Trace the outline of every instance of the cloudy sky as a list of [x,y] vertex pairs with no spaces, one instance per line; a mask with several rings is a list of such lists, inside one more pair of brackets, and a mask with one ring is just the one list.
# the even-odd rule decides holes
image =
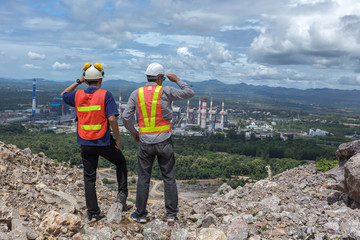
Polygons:
[[216,79],[226,83],[244,83],[258,85],[293,87],[302,89],[315,88],[360,89],[360,2],[356,0],[218,0],[99,0],[95,1],[75,0],[0,0],[0,77],[20,79],[27,78],[42,78],[59,81],[74,80],[80,76],[85,62],[100,62],[104,67],[106,79],[121,79],[138,82],[144,81],[144,72],[148,64],[155,61],[163,64],[167,73],[176,73],[180,78],[193,81]]

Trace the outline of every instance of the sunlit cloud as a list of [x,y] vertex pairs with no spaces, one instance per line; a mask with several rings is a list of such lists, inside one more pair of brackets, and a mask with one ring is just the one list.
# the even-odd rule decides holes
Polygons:
[[215,41],[215,39],[211,37],[207,37],[209,38],[205,38],[204,43],[200,45],[200,47],[201,51],[205,53],[208,60],[217,62],[221,63],[232,60],[234,58],[234,54],[232,53],[223,46]]
[[53,69],[56,70],[70,69],[71,65],[66,63],[60,63],[56,61],[52,66]]
[[38,69],[41,67],[31,64],[25,64],[24,63],[23,68],[28,69]]
[[135,49],[125,49],[126,52],[131,55],[138,57],[145,57],[145,53]]
[[178,55],[189,56],[193,56],[193,55],[190,51],[189,53],[189,49],[186,47],[181,47],[177,49],[177,53]]
[[149,33],[137,35],[137,37],[135,41],[149,46],[154,47],[158,46],[162,44],[171,45],[178,45],[186,42],[188,46],[190,46],[194,47],[199,45],[204,39],[205,38],[201,36],[191,35],[163,35],[159,33],[153,32],[149,32]]
[[46,56],[45,54],[40,54],[33,52],[29,51],[28,54],[27,54],[30,59],[35,60],[43,60],[47,57]]

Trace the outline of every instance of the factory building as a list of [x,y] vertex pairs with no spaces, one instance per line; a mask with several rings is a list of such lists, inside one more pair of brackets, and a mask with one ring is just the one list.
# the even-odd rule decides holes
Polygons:
[[192,127],[204,129],[207,131],[212,130],[222,130],[228,126],[227,113],[224,108],[224,100],[222,100],[222,104],[221,111],[219,107],[213,107],[213,98],[210,99],[210,109],[207,108],[207,104],[208,98],[206,97],[199,98],[199,108],[190,108],[190,100],[187,101],[187,107],[186,112],[182,113],[180,107],[173,106],[173,117],[172,124],[173,128],[176,127],[187,128]]
[[71,114],[71,112],[69,106],[63,102],[62,98],[54,98],[50,104],[50,114],[52,114],[56,116],[62,116],[66,115]]

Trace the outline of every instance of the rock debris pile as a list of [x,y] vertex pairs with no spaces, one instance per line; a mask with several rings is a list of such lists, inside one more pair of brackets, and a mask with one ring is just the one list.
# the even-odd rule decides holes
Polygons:
[[[118,208],[115,204],[116,193],[97,181],[98,200],[101,209],[108,217],[98,221],[87,221],[84,199],[83,178],[81,171],[76,168],[69,168],[46,157],[43,153],[32,154],[30,149],[20,150],[15,146],[0,143],[0,239],[64,239],[82,240],[127,239],[131,240],[150,239],[194,240],[281,239],[360,239],[360,214],[356,197],[358,193],[353,184],[358,184],[346,166],[360,168],[360,158],[355,150],[350,157],[336,155],[348,163],[340,164],[344,171],[336,169],[326,173],[316,171],[313,164],[304,165],[284,172],[271,178],[262,180],[233,189],[225,183],[211,197],[194,200],[179,200],[179,224],[171,229],[164,220],[165,216],[164,202],[149,204],[148,223],[143,225],[130,220],[130,215],[134,208],[133,204],[129,201],[130,211],[120,213],[115,212]],[[352,151],[343,151],[347,154]]]

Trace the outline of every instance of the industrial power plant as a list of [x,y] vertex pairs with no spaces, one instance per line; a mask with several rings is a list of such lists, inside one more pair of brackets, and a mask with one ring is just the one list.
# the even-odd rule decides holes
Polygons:
[[[174,106],[174,101],[171,106],[173,110],[173,117],[171,122],[173,131],[181,131],[180,135],[188,134],[185,132],[192,131],[206,132],[211,131],[222,131],[228,127],[229,127],[228,117],[228,113],[224,108],[224,100],[223,98],[221,106],[213,106],[213,97],[210,98],[210,108],[207,108],[208,101],[208,97],[199,98],[198,107],[190,107],[190,101],[195,99],[188,99],[186,107]],[[50,103],[43,106],[37,104],[36,93],[36,79],[33,79],[32,98],[30,111],[31,115],[24,116],[21,118],[12,118],[21,122],[28,121],[38,124],[56,123],[56,125],[61,125],[65,123],[75,123],[76,116],[75,109],[69,106],[63,102],[62,98],[56,97],[53,98]],[[121,115],[126,106],[127,103],[122,101],[122,95],[120,92],[118,100],[118,109],[119,113],[118,122],[121,129],[123,125]],[[136,114],[135,114],[133,119],[135,124],[137,123]]]
[[[202,129],[206,131],[218,130],[222,131],[229,125],[228,118],[227,119],[228,114],[224,107],[224,99],[222,99],[222,105],[218,107],[213,108],[213,98],[210,99],[210,109],[207,108],[207,97],[199,98],[199,108],[190,108],[190,99],[187,100],[187,104],[186,111],[180,107],[172,105],[173,113],[173,117],[171,122],[172,126],[172,129],[182,129],[184,130],[189,129],[193,129],[197,128]],[[120,116],[122,111],[126,107],[126,103],[122,103],[121,94],[120,92],[119,101],[119,110]],[[122,125],[121,117],[119,118],[119,124]],[[134,123],[136,123],[136,115],[134,115]]]

